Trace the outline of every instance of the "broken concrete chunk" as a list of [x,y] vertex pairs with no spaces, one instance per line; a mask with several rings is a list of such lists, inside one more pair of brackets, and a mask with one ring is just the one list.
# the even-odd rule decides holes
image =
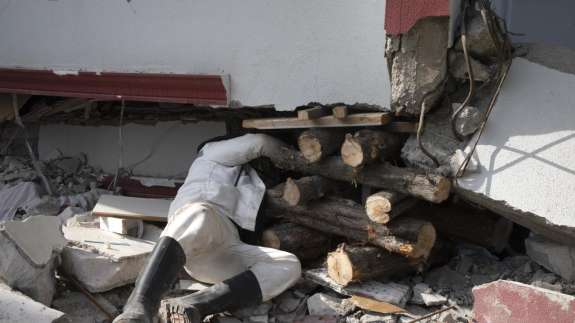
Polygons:
[[432,289],[426,284],[422,283],[416,284],[413,288],[413,295],[411,299],[411,303],[420,305],[433,306],[443,305],[443,304],[447,303],[447,298],[437,293],[434,293]]
[[0,232],[5,235],[16,244],[19,249],[35,266],[43,266],[49,263],[53,257],[53,253],[59,254],[67,243],[60,229],[61,224],[58,217],[48,216],[33,216],[27,218],[23,221],[13,221],[5,222],[0,228]]
[[28,203],[40,197],[41,194],[40,189],[34,182],[23,182],[16,185],[3,187],[0,191],[0,221],[8,221],[13,219],[19,207]]
[[125,235],[129,235],[135,237],[141,237],[143,233],[143,221],[141,220],[126,219],[113,217],[99,217],[100,228],[103,230],[114,233]]
[[393,111],[407,115],[419,115],[424,97],[426,97],[427,109],[431,108],[441,96],[447,72],[447,44],[449,19],[445,17],[429,17],[420,20],[405,34],[401,36],[401,49],[393,53],[391,72],[391,107]]
[[66,314],[54,309],[48,307],[18,292],[13,290],[5,284],[0,283],[0,322],[20,322],[43,323],[55,323],[76,322],[68,320]]
[[91,292],[97,293],[105,291],[134,282],[139,272],[145,264],[155,244],[155,240],[139,239],[108,232],[98,229],[73,226],[67,226],[62,229],[66,238],[71,242],[64,250],[62,254],[62,267],[65,272],[75,277]]
[[345,315],[348,310],[344,304],[342,299],[322,293],[316,293],[307,300],[308,311],[310,315],[326,315],[341,316]]
[[[109,318],[88,299],[84,294],[77,292],[73,292],[67,291],[53,301],[53,306],[54,308],[67,314],[71,322],[78,323],[105,323],[109,322]],[[99,304],[103,306],[109,313],[113,315],[117,314],[117,309],[102,297],[97,298]]]
[[468,285],[466,278],[458,272],[451,269],[447,266],[442,266],[444,267],[437,268],[431,271],[427,274],[425,278],[425,282],[431,286],[439,289],[443,289],[456,290],[466,288]]
[[[488,29],[482,19],[481,15],[476,14],[467,22],[467,44],[469,53],[476,58],[489,61],[493,60],[497,54],[496,48],[492,40]],[[461,42],[459,39],[456,45],[456,49],[462,50]]]
[[63,225],[65,225],[68,220],[76,216],[76,215],[85,213],[86,211],[85,209],[78,207],[68,207],[58,214],[58,217]]
[[[540,265],[562,277],[566,280],[571,281],[575,281],[575,247],[558,244],[536,235],[532,235],[527,239],[525,241],[526,252],[531,259]],[[553,283],[553,281],[546,281],[549,283]]]
[[473,310],[474,318],[479,322],[520,322],[529,323],[552,322],[573,322],[575,315],[575,297],[511,281],[500,280],[494,282],[473,288],[474,302]]
[[394,323],[397,321],[394,315],[381,315],[369,314],[365,314],[359,319],[360,323]]
[[[468,80],[468,73],[466,64],[464,56],[462,52],[451,52],[449,55],[449,68],[451,75],[455,78],[462,80]],[[483,64],[472,57],[469,57],[474,81],[477,82],[485,82],[489,80],[491,72],[488,67]]]
[[389,303],[403,307],[409,299],[411,291],[410,287],[406,285],[394,283],[389,283],[385,284],[377,281],[371,281],[360,283],[353,283],[344,287],[336,283],[329,277],[325,268],[319,268],[305,271],[303,276],[307,279],[324,286],[330,288],[340,294],[349,296],[358,295],[380,301]]
[[[455,127],[459,134],[463,136],[467,136],[471,135],[476,132],[479,128],[483,117],[481,112],[476,108],[472,106],[466,106],[457,116],[455,123]],[[461,104],[459,103],[454,103],[452,106],[453,111],[459,108]]]
[[0,277],[10,286],[23,292],[35,300],[47,305],[51,303],[55,290],[55,276],[54,271],[58,264],[58,255],[66,243],[59,228],[60,222],[57,217],[34,216],[28,218],[24,221],[12,221],[4,223],[1,227],[0,232]]

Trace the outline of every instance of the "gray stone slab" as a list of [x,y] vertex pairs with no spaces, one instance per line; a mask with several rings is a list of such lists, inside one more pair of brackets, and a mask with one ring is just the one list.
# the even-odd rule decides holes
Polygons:
[[467,174],[456,182],[455,188],[461,195],[545,236],[553,240],[569,244],[575,244],[575,200],[572,196],[575,192],[575,111],[575,76],[534,63],[517,57],[513,63],[508,78],[477,147],[475,158],[479,161],[480,171],[473,174]]
[[23,294],[13,290],[5,284],[0,283],[0,322],[21,322],[44,323],[57,323],[72,322],[67,319],[65,314],[57,310],[48,307],[31,299]]
[[[531,259],[540,265],[569,281],[575,281],[575,247],[558,244],[539,236],[532,236],[525,240],[526,251]],[[553,283],[555,281],[543,279],[537,272],[533,279],[543,281],[547,283]]]

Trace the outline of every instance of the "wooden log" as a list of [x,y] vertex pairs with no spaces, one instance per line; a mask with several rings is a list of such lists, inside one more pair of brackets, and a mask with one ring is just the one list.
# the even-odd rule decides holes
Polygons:
[[337,118],[338,119],[343,119],[347,117],[348,115],[348,107],[346,106],[337,106],[333,108],[332,111],[333,116]]
[[365,281],[373,279],[386,279],[409,274],[417,270],[417,264],[402,256],[388,252],[380,248],[372,246],[352,245],[341,244],[335,251],[329,253],[327,259],[327,269],[329,277],[342,286],[346,286],[352,282],[356,282]]
[[392,119],[392,114],[388,112],[374,112],[372,113],[361,113],[348,115],[346,118],[340,119],[336,118],[332,115],[320,117],[312,120],[301,120],[296,117],[286,118],[271,118],[247,119],[242,121],[242,128],[269,130],[274,129],[293,129],[319,127],[356,127],[379,126],[388,124]]
[[289,252],[295,255],[302,261],[313,260],[325,255],[330,250],[330,236],[306,227],[292,223],[282,223],[273,226],[265,230],[262,235],[262,246],[278,249]]
[[320,117],[325,116],[329,114],[327,110],[321,107],[312,107],[314,108],[310,108],[298,111],[297,115],[299,120],[311,120],[316,119]]
[[497,253],[502,252],[507,245],[513,228],[512,222],[503,217],[488,211],[461,204],[452,203],[445,206],[423,206],[411,212],[409,214],[421,219],[433,223],[439,233],[445,236],[483,246]]
[[386,163],[369,165],[365,166],[359,171],[343,163],[340,157],[329,157],[318,163],[309,163],[300,152],[285,146],[275,146],[261,153],[268,158],[279,168],[312,175],[320,175],[327,178],[361,184],[379,188],[391,190],[411,195],[435,203],[440,203],[449,197],[451,181],[445,177],[435,174],[426,174],[414,169],[396,167]]
[[313,163],[320,161],[321,159],[334,153],[339,150],[344,139],[344,132],[336,130],[332,131],[325,129],[309,129],[309,130],[302,132],[298,138],[298,146],[303,156],[308,162]]
[[366,129],[362,129],[353,135],[349,134],[345,135],[345,140],[341,147],[341,155],[344,163],[352,167],[360,167],[377,160],[394,160],[398,158],[403,142],[402,136],[396,134],[370,130]]
[[327,233],[349,238],[357,241],[370,243],[383,248],[391,252],[398,253],[413,259],[426,258],[434,245],[436,237],[435,228],[428,222],[410,218],[400,218],[387,225],[370,222],[362,206],[350,200],[340,198],[326,197],[321,200],[312,202],[305,206],[289,206],[281,197],[282,191],[276,188],[268,190],[266,197],[266,211],[269,216],[281,217],[290,222],[296,223]]
[[282,198],[291,206],[307,204],[309,201],[316,200],[336,190],[338,186],[336,182],[320,176],[308,176],[295,180],[288,178],[285,184]]
[[409,198],[404,194],[388,191],[381,191],[371,195],[366,200],[365,205],[366,213],[371,221],[378,223],[385,224],[391,220],[403,214],[417,204],[417,199]]

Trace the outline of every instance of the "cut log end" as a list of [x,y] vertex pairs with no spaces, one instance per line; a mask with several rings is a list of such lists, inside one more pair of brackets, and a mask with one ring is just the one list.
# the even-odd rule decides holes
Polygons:
[[311,163],[318,162],[322,157],[322,146],[320,141],[316,138],[304,134],[298,138],[298,145],[301,152],[303,156],[307,161]]
[[409,258],[416,259],[426,259],[428,258],[435,243],[437,236],[435,228],[431,223],[427,223],[422,225],[419,232],[416,243],[413,250],[409,255]]
[[451,186],[451,181],[447,178],[440,176],[416,175],[408,189],[409,193],[415,196],[420,197],[428,201],[435,203],[440,203],[448,199],[450,194]]
[[374,222],[384,224],[389,222],[390,218],[389,213],[392,209],[392,205],[388,198],[382,197],[384,196],[374,194],[368,197],[365,204],[366,212],[369,218]]
[[334,281],[340,285],[346,286],[354,280],[354,269],[353,264],[349,257],[347,253],[339,249],[335,251],[328,254],[327,261],[328,274]]
[[299,204],[301,199],[301,194],[299,189],[293,179],[289,178],[288,177],[285,184],[282,198],[291,206],[295,206]]
[[354,167],[358,167],[364,164],[365,160],[364,155],[363,148],[361,144],[355,140],[351,134],[347,134],[344,142],[341,147],[341,154],[343,162],[347,165]]
[[262,234],[262,245],[263,245],[267,247],[276,249],[280,249],[281,245],[280,239],[279,238],[276,233],[272,230],[265,230]]

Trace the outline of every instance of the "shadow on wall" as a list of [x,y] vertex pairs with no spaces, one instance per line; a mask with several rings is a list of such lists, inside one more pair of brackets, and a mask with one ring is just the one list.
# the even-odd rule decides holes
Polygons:
[[[575,111],[575,76],[557,71],[522,59],[515,59],[511,71],[477,148],[477,155],[480,161],[481,169],[479,175],[469,175],[458,181],[464,188],[476,191],[481,190],[484,194],[491,195],[495,179],[501,173],[512,172],[527,178],[531,178],[553,174],[549,179],[575,180]],[[518,178],[516,185],[529,182]]]
[[[131,124],[125,125],[123,131],[123,167],[132,170],[133,175],[170,178],[184,178],[196,155],[197,146],[204,141],[213,137],[226,134],[225,122],[202,122],[195,124],[183,124],[179,122],[161,122],[154,126]],[[87,155],[89,164],[101,168],[108,173],[114,173],[120,162],[121,148],[118,127],[108,126],[93,127],[62,125],[49,125],[40,127],[38,150],[41,161],[56,157],[61,153],[68,156],[83,153]]]

